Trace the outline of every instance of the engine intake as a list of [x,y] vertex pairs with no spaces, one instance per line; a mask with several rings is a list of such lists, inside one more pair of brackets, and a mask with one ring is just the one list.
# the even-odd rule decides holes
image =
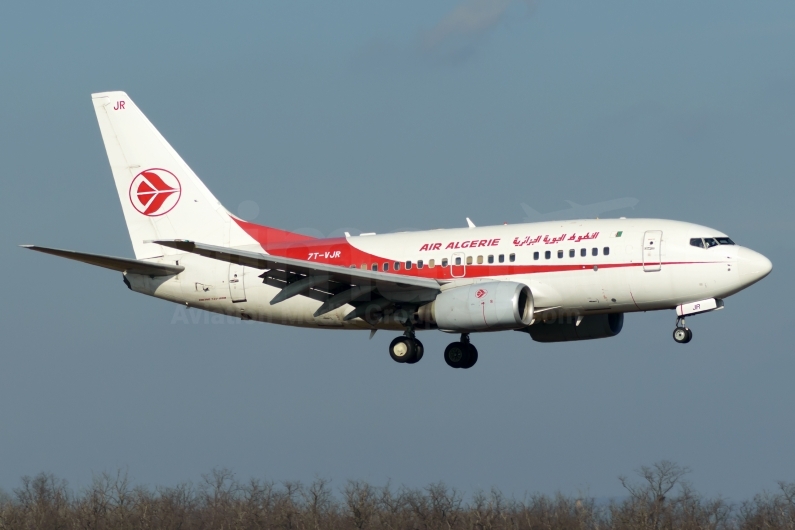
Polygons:
[[518,329],[528,326],[533,321],[534,304],[531,290],[527,285],[515,282],[497,281],[467,285],[446,290],[439,294],[434,301],[419,308],[418,313],[419,320],[436,324],[442,330],[459,332],[507,330]]
[[562,319],[545,322],[538,322],[526,329],[534,341],[541,342],[557,342],[596,339],[612,337],[618,335],[623,327],[624,316],[622,312],[621,313],[605,314],[585,316],[578,327],[571,319],[566,321]]

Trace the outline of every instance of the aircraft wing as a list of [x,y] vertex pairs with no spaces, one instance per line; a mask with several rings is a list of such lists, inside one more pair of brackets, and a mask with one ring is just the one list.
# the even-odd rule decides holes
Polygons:
[[184,240],[157,240],[153,243],[214,259],[265,270],[262,276],[265,283],[282,289],[271,301],[272,305],[298,295],[306,296],[324,302],[314,315],[320,316],[348,303],[357,308],[346,316],[346,320],[364,316],[366,309],[375,306],[383,311],[387,306],[399,303],[417,305],[433,301],[440,292],[440,285],[436,280],[368,270],[357,269],[211,245]]
[[139,260],[94,254],[84,253],[68,250],[57,249],[32,245],[21,245],[22,247],[40,252],[74,260],[93,265],[117,271],[138,274],[153,276],[166,276],[178,274],[184,270],[182,266],[154,263]]

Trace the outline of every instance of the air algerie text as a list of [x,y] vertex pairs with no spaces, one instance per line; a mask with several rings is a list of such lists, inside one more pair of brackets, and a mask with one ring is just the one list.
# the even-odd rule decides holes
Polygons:
[[[445,249],[460,249],[499,246],[500,238],[496,238],[494,239],[472,240],[450,242],[446,244]],[[441,250],[443,243],[433,243],[425,244],[418,250],[423,251],[430,251]]]

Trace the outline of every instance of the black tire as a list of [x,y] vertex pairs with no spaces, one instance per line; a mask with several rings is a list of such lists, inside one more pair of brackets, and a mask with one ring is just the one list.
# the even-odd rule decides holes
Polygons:
[[467,344],[468,354],[466,363],[461,366],[461,368],[468,369],[474,366],[478,359],[478,352],[475,346],[471,344]]
[[422,359],[424,352],[424,346],[420,341],[416,339],[412,339],[414,343],[414,350],[415,352],[413,358],[405,361],[408,364],[414,364],[418,362]]
[[460,368],[464,366],[468,360],[469,354],[469,349],[467,344],[459,342],[453,342],[447,346],[444,352],[444,358],[446,363],[453,368]]
[[389,352],[393,360],[399,363],[403,363],[410,362],[415,356],[417,348],[416,348],[414,340],[408,337],[402,336],[398,336],[390,343]]
[[673,337],[676,342],[682,344],[689,342],[692,337],[692,333],[687,328],[681,327],[676,327],[673,333]]

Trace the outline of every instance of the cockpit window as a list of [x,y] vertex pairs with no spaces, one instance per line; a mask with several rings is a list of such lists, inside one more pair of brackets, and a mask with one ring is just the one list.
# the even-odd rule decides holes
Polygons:
[[704,238],[690,238],[690,245],[700,248],[709,248],[720,245],[736,245],[730,238],[726,237],[710,238],[712,237],[706,237]]

